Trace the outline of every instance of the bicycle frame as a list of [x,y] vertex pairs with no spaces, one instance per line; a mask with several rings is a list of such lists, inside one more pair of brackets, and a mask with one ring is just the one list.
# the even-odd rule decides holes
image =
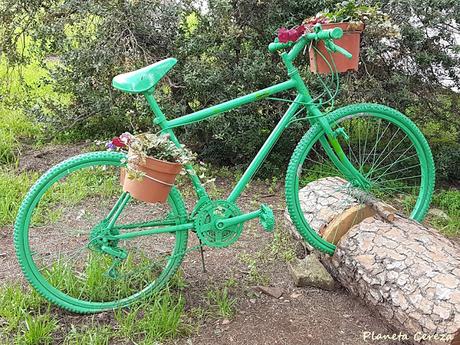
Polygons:
[[[272,95],[295,88],[297,85],[295,80],[292,79],[287,81],[237,98],[196,112],[170,121],[162,120],[164,116],[155,101],[151,95],[146,95],[148,101],[156,115],[155,120],[164,133],[168,133],[172,141],[178,145],[180,144],[172,129],[204,120],[230,110],[238,108],[244,105],[264,99]],[[262,163],[263,163],[270,151],[281,135],[288,124],[304,102],[304,96],[299,94],[295,99],[282,118],[265,142],[230,194],[227,200],[230,202],[235,202]],[[186,169],[195,187],[199,197],[208,197],[199,179],[195,174],[192,166],[186,166]]]
[[[146,93],[145,96],[155,116],[153,123],[159,125],[163,133],[169,134],[171,139],[177,146],[181,146],[172,129],[198,122],[253,102],[259,101],[278,93],[296,88],[297,94],[295,99],[271,133],[250,164],[226,200],[234,203],[263,162],[301,106],[305,106],[307,111],[312,116],[308,117],[311,126],[318,121],[328,135],[329,143],[325,137],[323,143],[335,164],[348,176],[353,175],[355,169],[348,161],[339,144],[328,122],[322,117],[322,113],[314,103],[308,89],[292,61],[298,54],[290,55],[284,52],[281,56],[291,77],[289,80],[217,105],[168,121],[151,93]],[[209,198],[201,182],[195,173],[191,165],[187,165],[186,169],[191,179],[199,198]]]
[[[313,36],[305,35],[294,44],[288,43],[282,47],[292,47],[289,53],[285,52],[280,54],[290,79],[284,82],[251,93],[172,120],[167,120],[156,101],[151,90],[143,93],[150,107],[155,116],[153,122],[161,128],[161,132],[169,135],[171,140],[176,146],[182,147],[173,130],[175,128],[195,123],[218,115],[230,110],[235,109],[247,104],[265,99],[277,93],[295,89],[298,93],[279,122],[275,127],[227,198],[228,202],[235,203],[258,169],[263,163],[271,150],[296,114],[300,107],[305,106],[307,113],[307,118],[311,125],[318,123],[324,130],[327,135],[319,140],[325,149],[329,157],[341,172],[345,174],[350,180],[365,182],[364,178],[349,161],[342,149],[337,138],[338,134],[334,132],[311,96],[308,89],[293,62],[297,56]],[[183,224],[179,226],[172,226],[169,224],[153,224],[156,222],[146,222],[127,226],[121,226],[116,228],[142,228],[166,225],[171,226],[135,232],[113,236],[113,239],[125,239],[157,233],[187,230],[194,227],[192,223]],[[199,178],[195,172],[192,165],[188,164],[184,166],[195,189],[198,199],[195,209],[202,203],[211,200]],[[110,222],[115,223],[117,216]],[[284,45],[279,43],[275,44]]]

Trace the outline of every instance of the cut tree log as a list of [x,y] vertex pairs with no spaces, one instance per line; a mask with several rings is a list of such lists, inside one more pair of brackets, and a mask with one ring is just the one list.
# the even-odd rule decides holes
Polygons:
[[[409,342],[428,344],[449,344],[460,329],[460,247],[440,234],[434,229],[404,217],[396,212],[392,207],[372,198],[365,200],[365,206],[347,189],[345,181],[339,178],[327,178],[315,181],[300,190],[299,196],[305,217],[319,234],[336,244],[337,248],[333,256],[318,254],[322,263],[333,276],[337,280],[353,294],[361,298],[376,311],[396,330],[408,335]],[[291,231],[295,230],[286,212],[287,223]]]

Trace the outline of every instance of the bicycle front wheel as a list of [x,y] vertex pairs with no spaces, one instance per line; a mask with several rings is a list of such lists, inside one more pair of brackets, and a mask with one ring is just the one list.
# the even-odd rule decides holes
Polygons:
[[[429,207],[433,191],[435,178],[433,158],[427,142],[423,135],[413,122],[401,113],[391,108],[375,104],[355,104],[335,110],[327,118],[333,130],[340,128],[349,136],[339,136],[339,142],[347,158],[369,183],[366,187],[359,187],[334,165],[320,141],[326,137],[324,131],[320,125],[313,126],[304,136],[295,149],[288,167],[286,181],[286,197],[288,209],[292,221],[304,239],[317,249],[330,254],[334,253],[336,241],[326,241],[318,233],[320,227],[326,225],[324,219],[315,219],[315,209],[302,208],[302,190],[307,184],[320,179],[332,177],[341,178],[343,182],[327,192],[334,193],[339,191],[340,198],[334,207],[345,209],[352,203],[364,202],[369,197],[380,199],[394,206],[406,216],[419,221],[423,219]],[[366,194],[365,198],[356,198]]]
[[107,218],[114,214],[114,205],[119,205],[120,200],[128,200],[111,231],[110,236],[141,229],[131,225],[153,220],[159,226],[180,224],[185,223],[187,216],[185,205],[178,191],[173,188],[166,204],[148,204],[132,199],[123,191],[119,181],[120,168],[126,164],[126,155],[115,152],[93,152],[71,158],[53,167],[38,180],[27,194],[19,210],[15,225],[14,241],[18,259],[26,278],[43,297],[65,309],[81,313],[93,313],[125,306],[162,288],[173,275],[181,263],[187,244],[187,231],[158,234],[126,240],[103,240],[103,233],[107,228]]

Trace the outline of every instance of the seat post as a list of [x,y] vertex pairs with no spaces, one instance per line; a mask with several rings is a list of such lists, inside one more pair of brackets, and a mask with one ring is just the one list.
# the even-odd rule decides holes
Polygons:
[[163,130],[165,126],[166,121],[166,117],[165,116],[159,107],[153,95],[153,92],[144,92],[143,94],[145,97],[151,109],[155,116],[154,120],[153,118],[153,123],[160,126],[161,129]]

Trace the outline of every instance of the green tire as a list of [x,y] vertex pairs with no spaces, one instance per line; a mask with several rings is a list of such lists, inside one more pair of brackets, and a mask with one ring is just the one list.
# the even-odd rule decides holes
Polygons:
[[[422,133],[410,119],[396,110],[383,105],[362,103],[343,107],[331,112],[325,119],[333,126],[342,120],[356,118],[364,113],[372,117],[387,121],[403,132],[412,143],[415,148],[416,154],[420,164],[421,173],[419,191],[415,205],[410,214],[411,219],[422,221],[430,205],[435,181],[435,168],[430,148]],[[304,239],[315,248],[332,256],[337,246],[325,240],[313,229],[305,218],[299,200],[299,179],[305,159],[312,149],[325,134],[321,126],[317,124],[312,126],[299,142],[292,156],[288,166],[285,184],[285,189],[287,206],[292,222]]]
[[[188,231],[176,231],[174,248],[164,268],[155,280],[141,290],[129,296],[116,300],[98,302],[82,300],[69,295],[54,286],[42,275],[35,262],[29,244],[29,227],[34,210],[45,192],[55,183],[69,174],[83,168],[101,166],[109,166],[120,167],[125,165],[126,154],[115,152],[93,152],[76,156],[66,160],[48,170],[31,188],[28,192],[20,207],[15,224],[14,235],[14,242],[18,261],[26,278],[35,289],[45,298],[51,302],[69,311],[80,313],[94,313],[126,306],[155,292],[162,288],[176,272],[182,261],[187,245]],[[182,222],[187,221],[187,211],[179,191],[173,187],[168,198],[169,207]]]

